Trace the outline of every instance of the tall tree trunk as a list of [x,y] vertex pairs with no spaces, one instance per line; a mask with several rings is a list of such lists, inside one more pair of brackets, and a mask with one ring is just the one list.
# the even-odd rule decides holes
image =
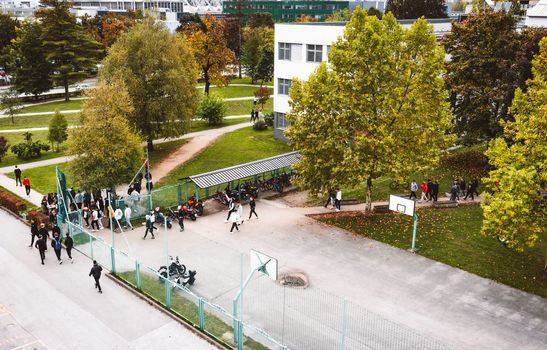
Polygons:
[[65,91],[65,101],[69,101],[69,85],[67,80],[65,79],[64,83]]
[[366,211],[372,212],[372,205],[371,201],[372,195],[372,178],[369,174],[368,180],[367,178],[367,183],[366,188],[367,186],[366,193]]
[[205,87],[204,92],[207,97],[209,94],[210,84],[210,80],[209,75],[207,70],[205,71],[204,72]]
[[149,152],[153,151],[154,149],[153,142],[152,138],[148,138],[147,143],[147,148]]
[[241,49],[242,43],[241,23],[242,22],[239,22],[238,27],[238,48],[237,52],[238,66],[238,78],[240,79],[242,78],[241,65],[241,53],[242,47]]

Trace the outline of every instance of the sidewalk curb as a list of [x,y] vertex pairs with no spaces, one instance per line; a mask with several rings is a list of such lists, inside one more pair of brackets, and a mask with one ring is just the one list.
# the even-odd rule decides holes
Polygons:
[[110,272],[105,274],[108,278],[118,285],[122,287],[131,293],[135,296],[146,302],[153,307],[169,317],[190,331],[197,336],[204,340],[208,343],[215,346],[219,349],[231,349],[233,348],[218,341],[214,338],[207,335],[194,326],[188,323],[184,320],[172,312],[168,310],[156,301],[145,294],[136,290],[130,285],[126,282]]

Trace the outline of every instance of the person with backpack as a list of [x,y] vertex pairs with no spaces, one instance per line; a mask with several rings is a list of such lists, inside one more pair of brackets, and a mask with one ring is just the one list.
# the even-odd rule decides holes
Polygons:
[[14,173],[16,182],[16,186],[22,186],[21,177],[21,173],[22,175],[21,168],[20,170],[16,164],[15,166]]
[[249,220],[250,220],[253,212],[258,220],[258,216],[255,210],[256,206],[256,204],[255,200],[253,196],[251,196],[250,199],[249,203],[250,209]]
[[73,245],[73,240],[68,231],[66,234],[66,236],[64,242],[65,243],[66,253],[69,258],[71,261],[72,264],[74,261],[74,260],[71,255],[71,253],[74,243]]
[[93,277],[95,281],[95,288],[98,288],[98,292],[102,294],[102,290],[100,285],[100,281],[99,281],[101,276],[102,268],[97,262],[95,259],[93,262],[93,265],[89,273],[89,276],[93,276]]
[[47,244],[45,238],[40,238],[36,241],[35,246],[39,251],[40,256],[41,260],[41,264],[44,265],[45,256],[45,252],[47,249]]
[[25,188],[26,194],[28,196],[30,196],[31,187],[29,178],[26,175],[23,179],[22,184]]
[[55,233],[51,242],[51,245],[54,250],[56,256],[58,260],[59,264],[62,264],[61,254],[62,244],[61,246],[62,241],[58,233]]

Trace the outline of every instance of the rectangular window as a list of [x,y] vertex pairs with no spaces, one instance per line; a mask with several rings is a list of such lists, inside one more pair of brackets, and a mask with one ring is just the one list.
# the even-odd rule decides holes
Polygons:
[[307,5],[295,5],[295,9],[300,10],[305,10],[307,9]]
[[321,10],[321,5],[309,5],[309,9],[312,10]]
[[302,60],[302,45],[300,44],[291,44],[291,61],[294,62],[301,62]]
[[288,95],[291,84],[291,80],[287,79],[278,78],[278,94],[283,95]]
[[310,62],[321,62],[322,60],[322,45],[307,45],[307,61]]
[[277,112],[275,112],[275,125],[276,129],[283,129],[289,125],[290,124],[285,118],[285,114]]
[[291,60],[291,44],[289,43],[281,43],[280,41],[278,49],[279,48],[278,60]]

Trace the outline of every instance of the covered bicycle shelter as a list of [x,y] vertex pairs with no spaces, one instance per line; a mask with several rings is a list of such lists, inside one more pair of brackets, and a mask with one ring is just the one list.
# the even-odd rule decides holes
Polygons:
[[199,193],[198,188],[205,191],[205,198],[209,197],[209,189],[213,187],[217,187],[224,184],[228,184],[230,190],[237,188],[240,192],[241,185],[241,181],[245,179],[254,179],[255,182],[260,179],[264,180],[268,177],[276,177],[288,171],[294,164],[298,162],[300,155],[298,151],[291,152],[242,164],[195,175],[189,176],[186,185],[186,192],[187,194],[189,181],[194,184],[196,188],[196,194]]

